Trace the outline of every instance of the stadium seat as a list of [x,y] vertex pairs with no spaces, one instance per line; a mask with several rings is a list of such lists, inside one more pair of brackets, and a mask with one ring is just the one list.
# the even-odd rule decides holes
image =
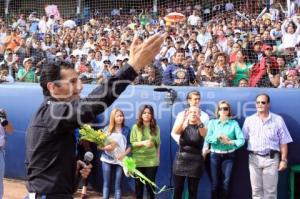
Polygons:
[[300,163],[299,165],[295,165],[291,166],[290,171],[290,192],[291,190],[290,195],[291,193],[290,198],[291,199],[295,199],[295,175],[296,173],[300,173]]

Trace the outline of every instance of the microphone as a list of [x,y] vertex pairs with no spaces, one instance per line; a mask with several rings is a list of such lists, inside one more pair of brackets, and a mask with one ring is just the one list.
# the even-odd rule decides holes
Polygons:
[[158,87],[153,89],[155,90],[153,91],[160,92],[169,92],[173,89],[171,89],[164,87]]
[[84,156],[84,161],[86,164],[87,165],[93,160],[94,156],[92,152],[89,151],[85,153]]
[[[91,164],[89,163],[93,160],[94,156],[92,152],[89,151],[85,153],[84,156],[84,161],[86,165]],[[81,194],[81,198],[84,199],[87,197],[87,191],[88,179],[84,179],[83,181],[83,185]]]
[[165,101],[170,105],[172,105],[175,101],[177,97],[177,93],[174,89],[170,88],[162,87],[158,87],[153,89],[155,90],[153,91],[160,92],[167,92],[165,96]]

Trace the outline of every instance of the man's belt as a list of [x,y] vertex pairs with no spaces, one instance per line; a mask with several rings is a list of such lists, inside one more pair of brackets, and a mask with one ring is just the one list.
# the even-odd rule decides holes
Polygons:
[[271,150],[267,153],[262,153],[258,151],[249,151],[250,154],[259,155],[257,156],[265,157],[270,156],[271,158],[274,157],[275,153],[276,154],[280,152],[275,150]]

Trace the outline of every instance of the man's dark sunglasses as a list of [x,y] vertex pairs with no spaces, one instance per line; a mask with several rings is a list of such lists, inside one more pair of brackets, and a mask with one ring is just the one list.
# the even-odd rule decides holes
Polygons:
[[268,103],[265,101],[256,101],[256,104],[263,104],[264,105]]

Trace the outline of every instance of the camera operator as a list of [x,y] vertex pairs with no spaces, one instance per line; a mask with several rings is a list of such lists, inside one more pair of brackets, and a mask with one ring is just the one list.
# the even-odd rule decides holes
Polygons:
[[3,195],[3,182],[5,167],[4,151],[5,139],[6,133],[12,133],[13,129],[13,128],[11,124],[7,119],[7,115],[5,111],[1,108],[0,109],[0,199],[2,199]]

